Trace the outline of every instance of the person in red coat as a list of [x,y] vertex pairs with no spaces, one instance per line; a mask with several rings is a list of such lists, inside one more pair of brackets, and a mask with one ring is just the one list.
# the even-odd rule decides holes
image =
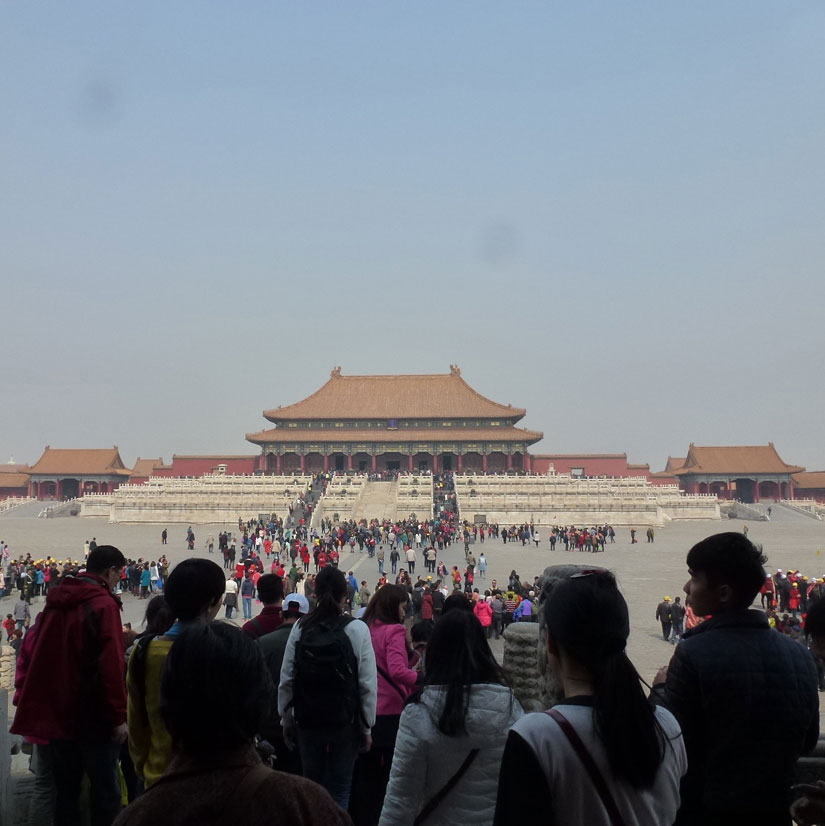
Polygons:
[[91,822],[97,826],[105,826],[113,821],[121,809],[121,792],[117,770],[121,746],[126,738],[126,697],[123,632],[120,601],[112,592],[119,582],[126,561],[122,553],[114,546],[100,545],[90,552],[85,569],[75,576],[65,576],[59,586],[50,589],[44,609],[37,622],[37,639],[19,689],[17,710],[11,731],[27,738],[50,742],[56,791],[56,823],[79,823],[78,799],[83,775],[88,776],[91,786]]
[[482,598],[477,600],[474,605],[473,610],[475,615],[479,620],[485,632],[485,636],[489,639],[492,631],[492,605],[487,600]]

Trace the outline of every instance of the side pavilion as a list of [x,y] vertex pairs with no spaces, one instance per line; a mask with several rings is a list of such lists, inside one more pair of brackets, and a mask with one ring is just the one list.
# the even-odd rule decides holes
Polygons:
[[339,471],[377,472],[382,471],[429,471],[484,472],[531,471],[531,459],[527,448],[542,438],[543,434],[514,426],[527,411],[489,400],[467,384],[457,366],[452,365],[448,374],[418,375],[343,376],[338,366],[332,372],[329,380],[312,395],[295,404],[268,410],[263,415],[276,427],[247,435],[246,439],[262,448],[261,468],[268,473]]
[[51,499],[60,500],[82,496],[86,493],[110,493],[129,479],[131,472],[122,462],[117,445],[108,449],[53,449],[48,445],[39,460],[30,470],[29,495],[38,499]]
[[681,467],[674,467],[677,461],[669,457],[667,470],[679,480],[680,487],[688,494],[713,494],[722,499],[737,499],[748,504],[762,500],[794,499],[794,474],[802,472],[805,468],[787,464],[781,459],[772,442],[767,445],[753,446],[697,446],[692,443]]

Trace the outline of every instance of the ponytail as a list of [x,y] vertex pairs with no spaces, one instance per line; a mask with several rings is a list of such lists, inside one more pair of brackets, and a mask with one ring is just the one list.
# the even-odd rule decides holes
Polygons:
[[593,715],[595,731],[605,749],[611,771],[616,778],[626,781],[635,789],[646,789],[652,786],[664,755],[666,737],[652,706],[642,690],[641,678],[624,651],[629,633],[629,616],[626,602],[620,593],[612,574],[604,569],[579,573],[556,583],[549,592],[543,610],[548,632],[553,640],[586,668],[593,680]]
[[653,784],[664,754],[666,738],[652,705],[643,692],[640,676],[623,650],[617,653],[604,655],[594,674],[594,721],[596,733],[604,746],[612,773],[616,778],[626,780],[634,789],[649,789]]

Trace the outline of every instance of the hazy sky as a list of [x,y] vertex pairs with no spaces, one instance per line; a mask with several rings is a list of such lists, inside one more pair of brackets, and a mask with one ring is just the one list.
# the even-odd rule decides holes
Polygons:
[[266,427],[261,410],[298,401],[326,381],[334,364],[346,374],[446,372],[456,362],[471,385],[497,401],[527,408],[524,425],[546,433],[538,452],[621,452],[661,470],[668,454],[684,455],[688,444],[775,444],[786,461],[823,469],[825,254],[825,4],[820,0],[445,2],[33,2],[7,0],[0,8],[0,308],[0,460],[36,461],[44,447],[120,447],[124,459],[195,452],[257,452],[243,434]]

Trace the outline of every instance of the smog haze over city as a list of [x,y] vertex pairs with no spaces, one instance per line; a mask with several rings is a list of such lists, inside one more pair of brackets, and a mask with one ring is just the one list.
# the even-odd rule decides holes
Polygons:
[[256,453],[243,434],[266,427],[261,410],[299,401],[322,384],[336,364],[347,374],[446,373],[456,363],[471,386],[492,399],[528,410],[522,425],[546,434],[533,452],[623,452],[657,470],[695,444],[775,444],[785,462],[825,469],[821,425],[825,232],[825,50],[825,4],[819,1],[585,2],[443,3],[5,3],[0,10],[0,83],[5,113],[0,125],[3,357],[0,361],[0,461],[36,462],[44,447],[119,447],[124,460],[177,453]]

